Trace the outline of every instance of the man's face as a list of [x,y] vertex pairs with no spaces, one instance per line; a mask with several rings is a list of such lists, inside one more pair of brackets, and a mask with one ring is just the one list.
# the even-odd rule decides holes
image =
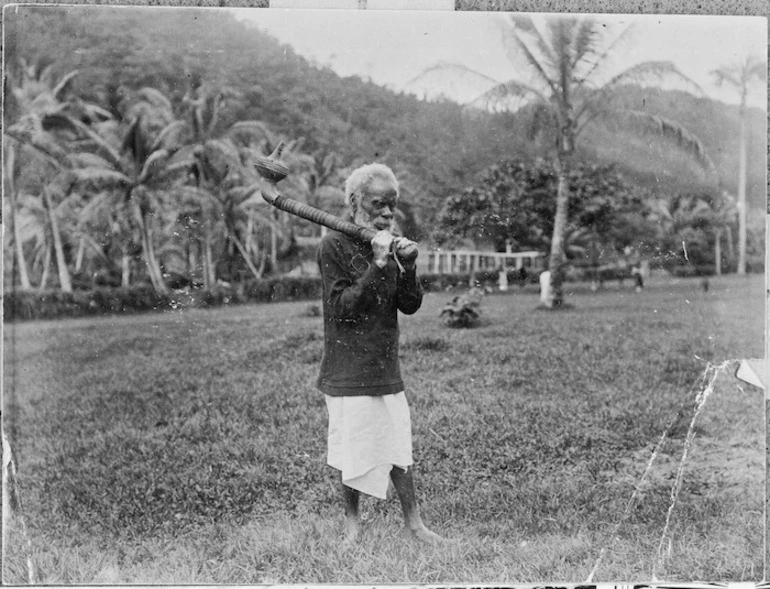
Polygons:
[[392,232],[396,204],[398,195],[396,187],[391,180],[375,176],[361,194],[355,220],[356,224],[366,227],[372,227],[378,230],[386,229]]

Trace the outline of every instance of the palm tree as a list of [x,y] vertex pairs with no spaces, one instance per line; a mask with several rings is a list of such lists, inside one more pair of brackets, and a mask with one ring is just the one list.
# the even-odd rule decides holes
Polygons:
[[767,76],[766,66],[761,58],[750,56],[737,63],[713,70],[711,73],[714,77],[717,86],[728,85],[736,89],[740,95],[740,126],[739,149],[738,190],[739,236],[739,256],[737,272],[741,274],[746,274],[746,245],[747,241],[746,206],[746,175],[747,139],[746,135],[747,123],[747,101],[748,95],[753,85],[759,83],[764,84]]
[[679,260],[681,255],[688,264],[692,262],[691,258],[696,253],[700,255],[708,248],[707,239],[707,230],[711,227],[714,213],[708,202],[703,198],[690,195],[678,195],[671,198],[659,198],[649,203],[651,220],[658,226],[658,243],[661,248],[660,257]]
[[21,167],[19,155],[21,145],[10,137],[6,137],[3,162],[3,172],[4,192],[8,199],[8,205],[7,209],[10,220],[14,250],[14,258],[19,277],[21,289],[26,290],[32,289],[26,261],[24,256],[22,235],[17,217],[17,212],[19,207],[20,191],[19,181],[21,174]]
[[164,194],[190,166],[190,160],[178,155],[184,123],[175,118],[170,101],[160,92],[151,88],[143,88],[125,100],[121,107],[122,120],[113,119],[83,130],[87,138],[77,145],[81,150],[71,156],[74,167],[72,171],[76,185],[95,190],[105,198],[117,199],[126,206],[131,216],[130,222],[137,224],[143,257],[151,283],[157,292],[168,292],[156,253],[155,237],[160,216],[162,215]]
[[570,196],[568,178],[573,165],[577,140],[588,125],[599,119],[672,140],[693,155],[708,173],[713,173],[714,167],[701,142],[678,123],[646,112],[630,109],[621,104],[619,90],[631,84],[658,83],[668,80],[676,80],[698,92],[698,86],[678,70],[672,63],[659,61],[639,63],[608,78],[604,77],[610,56],[614,55],[618,42],[628,34],[628,29],[609,43],[604,25],[594,19],[570,16],[548,17],[542,26],[528,15],[513,15],[511,21],[510,38],[533,77],[532,81],[513,80],[497,85],[474,102],[474,106],[506,112],[528,104],[533,120],[533,135],[545,140],[547,149],[553,154],[558,179],[555,217],[549,260],[552,284],[549,308],[559,307],[563,301],[564,254]]
[[[58,188],[51,184],[42,187],[42,201],[48,216],[56,255],[60,288],[67,293],[72,291],[70,274],[65,256],[57,210],[68,194],[60,188],[67,185],[66,175],[69,153],[67,146],[89,123],[107,118],[109,114],[103,109],[80,99],[72,91],[73,80],[78,76],[78,70],[71,71],[57,81],[52,66],[43,67],[20,60],[18,66],[11,71],[11,87],[7,116],[10,123],[7,128],[6,149],[4,165],[11,202],[11,215],[14,220],[16,213],[18,188],[13,180],[19,176],[20,158],[20,144],[27,146],[53,168],[57,177],[54,181]],[[21,241],[17,235],[15,241],[22,288],[29,288],[29,282],[26,272]],[[28,165],[45,165],[27,159]]]
[[[215,89],[203,83],[195,76],[190,76],[191,84],[183,100],[187,107],[188,122],[185,127],[190,135],[188,143],[180,152],[192,162],[187,175],[193,179],[194,190],[185,190],[186,215],[203,231],[196,236],[203,252],[204,288],[209,288],[215,280],[211,241],[215,235],[213,223],[216,219],[222,220],[226,239],[234,246],[255,278],[261,278],[262,271],[255,266],[250,249],[244,244],[252,242],[241,226],[241,217],[254,217],[254,211],[247,213],[240,207],[258,188],[259,179],[252,169],[250,161],[252,151],[273,140],[271,133],[263,123],[253,120],[230,122],[226,119],[228,103],[239,101],[239,94],[228,87]],[[207,218],[213,214],[215,219]]]

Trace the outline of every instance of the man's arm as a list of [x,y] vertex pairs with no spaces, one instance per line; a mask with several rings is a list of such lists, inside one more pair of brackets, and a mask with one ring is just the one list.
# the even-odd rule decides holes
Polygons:
[[341,249],[339,243],[329,240],[323,240],[320,246],[318,257],[324,288],[333,316],[338,319],[353,319],[360,316],[367,311],[375,308],[380,300],[387,300],[385,292],[392,283],[386,279],[388,270],[373,263],[356,281],[352,279],[350,269],[350,261]]
[[416,259],[418,255],[417,245],[413,241],[403,238],[399,238],[395,247],[395,252],[404,270],[399,276],[397,282],[396,301],[398,310],[407,315],[415,313],[420,308],[423,296],[423,290],[416,276]]

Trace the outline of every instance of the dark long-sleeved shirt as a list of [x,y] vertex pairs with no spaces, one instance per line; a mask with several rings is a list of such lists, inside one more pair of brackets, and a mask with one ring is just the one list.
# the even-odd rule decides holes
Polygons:
[[423,293],[414,269],[401,274],[394,260],[390,259],[383,269],[374,264],[371,244],[360,242],[337,232],[330,232],[322,239],[318,253],[318,261],[323,283],[324,350],[317,386],[323,393],[333,396],[377,396],[396,393],[404,390],[398,358],[398,311],[408,314],[414,314],[421,306]]

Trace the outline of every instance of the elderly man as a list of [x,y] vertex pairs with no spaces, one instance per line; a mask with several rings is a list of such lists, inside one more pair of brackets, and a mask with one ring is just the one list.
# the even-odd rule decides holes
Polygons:
[[351,174],[345,185],[346,200],[353,223],[378,230],[370,243],[360,242],[337,232],[327,234],[319,246],[318,261],[323,282],[324,352],[317,386],[325,395],[329,416],[328,445],[328,464],[341,472],[342,489],[345,511],[345,538],[349,541],[358,540],[361,530],[359,502],[361,492],[385,500],[389,481],[393,484],[402,506],[406,528],[418,539],[432,543],[442,539],[423,525],[416,500],[412,472],[412,450],[410,414],[399,366],[398,347],[399,330],[397,313],[414,314],[422,303],[422,290],[416,277],[415,263],[418,252],[415,242],[393,236],[395,208],[399,194],[398,183],[391,169],[376,163],[360,167]]

